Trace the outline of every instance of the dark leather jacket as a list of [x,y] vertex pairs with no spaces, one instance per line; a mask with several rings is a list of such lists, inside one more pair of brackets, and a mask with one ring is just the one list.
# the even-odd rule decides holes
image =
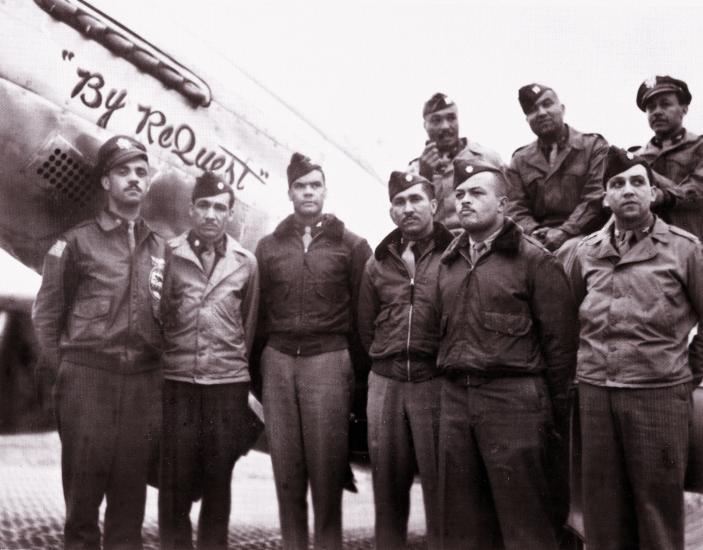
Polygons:
[[372,370],[380,375],[404,381],[423,381],[437,376],[436,357],[439,345],[439,313],[437,301],[437,281],[441,255],[452,240],[452,234],[441,224],[435,222],[431,241],[416,262],[415,277],[411,279],[400,253],[401,232],[397,229],[387,236],[375,250],[375,255],[368,260],[361,285],[358,310],[358,326],[361,342],[373,361]]
[[86,221],[69,230],[56,241],[45,257],[42,281],[33,309],[33,320],[36,334],[44,355],[51,366],[57,367],[61,359],[86,366],[127,373],[158,369],[162,340],[158,318],[164,270],[168,253],[166,241],[152,231],[141,218],[135,225],[136,250],[130,255],[126,223],[103,210],[95,219]]
[[473,268],[470,263],[468,234],[464,233],[457,237],[443,254],[439,278],[442,339],[437,363],[441,369],[453,373],[465,373],[488,377],[533,374],[544,374],[553,399],[564,398],[575,371],[578,329],[576,310],[564,271],[560,263],[535,240],[526,236],[512,220],[506,218],[504,226],[493,242],[490,250],[481,257]]
[[258,341],[266,340],[269,345],[281,352],[292,355],[312,355],[347,348],[349,335],[355,331],[355,309],[363,268],[372,251],[366,240],[347,230],[342,221],[327,213],[323,218],[321,231],[313,239],[305,253],[300,233],[296,230],[294,215],[289,216],[280,223],[273,233],[261,239],[255,252],[259,267],[261,288],[260,319]]

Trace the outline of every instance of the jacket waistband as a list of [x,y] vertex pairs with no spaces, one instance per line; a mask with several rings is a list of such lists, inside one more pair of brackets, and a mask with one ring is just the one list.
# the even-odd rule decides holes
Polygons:
[[61,352],[61,359],[82,366],[126,374],[146,372],[157,370],[161,368],[160,356],[156,353],[146,352],[136,355],[128,357],[125,353],[109,353],[99,352],[92,350],[65,350]]
[[475,387],[479,386],[497,379],[508,378],[526,378],[530,377],[534,378],[543,376],[541,372],[529,372],[499,371],[495,372],[465,371],[452,370],[445,373],[446,379],[458,385],[464,386]]
[[298,336],[280,333],[274,333],[269,336],[267,344],[278,351],[287,355],[296,356],[310,356],[343,349],[348,348],[349,344],[346,335],[338,334],[326,334],[304,335]]

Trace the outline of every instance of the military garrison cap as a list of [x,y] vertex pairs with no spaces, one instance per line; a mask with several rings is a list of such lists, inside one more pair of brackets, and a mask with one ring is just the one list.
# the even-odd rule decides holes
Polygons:
[[192,194],[192,202],[195,203],[198,199],[202,198],[215,196],[224,193],[228,193],[230,196],[230,207],[234,202],[234,193],[232,188],[230,185],[223,181],[222,177],[211,171],[205,171],[204,173],[197,177]]
[[637,92],[636,103],[640,110],[646,113],[646,104],[651,98],[664,93],[675,93],[683,105],[691,104],[692,96],[687,85],[684,81],[667,76],[654,76],[644,81],[640,86]]
[[644,158],[633,155],[633,153],[622,149],[618,147],[611,145],[608,150],[606,158],[603,179],[603,186],[607,188],[607,182],[613,177],[623,172],[636,165],[642,165],[646,169],[650,185],[654,186],[655,184],[652,171],[649,165]]
[[505,177],[503,171],[499,168],[487,162],[479,160],[458,158],[453,161],[454,173],[454,178],[453,187],[455,190],[458,186],[471,177],[482,172],[493,172],[505,182]]
[[299,178],[315,170],[323,172],[321,166],[313,163],[308,157],[300,153],[296,152],[291,156],[290,162],[287,168],[287,175],[289,187]]
[[527,114],[533,110],[538,99],[547,91],[554,91],[550,87],[535,83],[531,83],[520,88],[518,94],[518,99],[521,107],[524,113]]
[[439,92],[437,92],[429,99],[425,103],[423,107],[423,118],[430,114],[455,105],[454,101],[450,99],[447,95]]
[[148,163],[148,156],[145,148],[143,144],[129,136],[123,135],[116,135],[105,142],[100,148],[97,155],[97,160],[95,170],[98,177],[105,174],[118,165],[136,158],[141,158]]
[[411,173],[399,171],[393,171],[390,176],[388,184],[389,198],[391,201],[395,195],[405,190],[418,184],[427,184],[431,186],[430,182],[425,178],[419,175]]

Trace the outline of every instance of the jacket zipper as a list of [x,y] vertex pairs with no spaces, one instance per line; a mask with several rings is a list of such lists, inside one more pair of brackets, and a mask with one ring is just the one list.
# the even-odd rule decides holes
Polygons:
[[410,276],[410,307],[408,315],[408,327],[406,345],[407,369],[407,375],[408,381],[411,381],[410,351],[411,335],[411,331],[413,319],[414,297],[414,278]]

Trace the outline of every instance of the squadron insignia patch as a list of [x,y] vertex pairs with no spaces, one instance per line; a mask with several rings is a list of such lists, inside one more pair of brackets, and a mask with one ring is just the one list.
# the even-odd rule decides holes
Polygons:
[[67,244],[65,240],[57,240],[52,246],[48,252],[48,254],[59,258],[61,257]]

